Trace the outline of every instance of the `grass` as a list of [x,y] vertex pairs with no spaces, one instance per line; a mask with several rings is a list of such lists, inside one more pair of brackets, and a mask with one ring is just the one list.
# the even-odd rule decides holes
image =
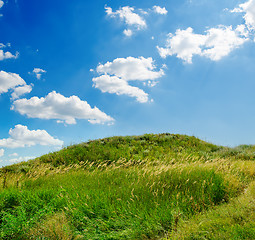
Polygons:
[[231,200],[229,204],[226,204],[200,215],[198,215],[186,222],[182,221],[177,231],[169,233],[168,237],[166,239],[221,239],[255,239],[255,182],[252,182],[243,195],[235,199]]
[[0,180],[2,184],[0,192],[0,239],[161,239],[254,239],[255,228],[254,223],[254,206],[255,148],[251,146],[240,146],[234,149],[222,147],[207,143],[196,138],[182,135],[161,134],[157,135],[149,134],[143,136],[125,137],[117,137],[102,139],[68,147],[58,152],[48,154],[34,160],[2,168]]

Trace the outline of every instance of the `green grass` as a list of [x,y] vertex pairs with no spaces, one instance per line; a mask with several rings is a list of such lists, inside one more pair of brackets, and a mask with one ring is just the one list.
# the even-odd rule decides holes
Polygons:
[[1,169],[0,212],[0,239],[161,239],[254,239],[254,215],[247,213],[254,210],[254,184],[255,170],[253,146],[241,146],[233,149],[222,147],[207,143],[196,138],[180,135],[162,134],[158,135],[148,134],[143,136],[125,137],[117,137],[102,139],[68,147],[58,152],[48,154],[34,160],[6,167]]
[[182,221],[177,231],[172,231],[166,239],[187,239],[185,240],[197,239],[255,239],[255,182],[254,182],[246,189],[245,194],[235,199],[231,200],[229,204],[226,204],[200,215],[198,215],[186,222]]

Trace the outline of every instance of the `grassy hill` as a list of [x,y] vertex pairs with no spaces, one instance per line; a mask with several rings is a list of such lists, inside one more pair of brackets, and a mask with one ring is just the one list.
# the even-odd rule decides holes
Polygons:
[[58,152],[48,154],[34,160],[17,164],[0,169],[0,239],[151,239],[255,239],[255,146],[242,145],[236,148],[228,148],[214,145],[189,136],[168,134],[148,134],[142,136],[116,137],[101,139],[67,147]]

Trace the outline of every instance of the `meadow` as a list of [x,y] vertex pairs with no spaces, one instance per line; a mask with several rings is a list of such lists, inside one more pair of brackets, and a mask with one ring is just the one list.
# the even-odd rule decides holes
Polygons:
[[197,138],[183,135],[165,134],[148,134],[141,136],[115,137],[95,140],[67,147],[57,152],[47,154],[36,159],[0,168],[0,239],[113,239],[230,239],[255,239],[255,146],[244,145],[233,148],[218,146],[205,142]]

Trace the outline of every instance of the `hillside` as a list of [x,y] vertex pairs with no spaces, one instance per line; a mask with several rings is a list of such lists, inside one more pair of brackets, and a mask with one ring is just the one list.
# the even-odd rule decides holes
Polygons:
[[115,137],[96,140],[67,147],[57,152],[50,153],[34,160],[5,167],[0,170],[0,180],[1,184],[0,193],[0,239],[138,239],[255,239],[255,146],[244,145],[234,148],[230,148],[214,145],[189,136],[169,134],[147,134],[142,136]]

